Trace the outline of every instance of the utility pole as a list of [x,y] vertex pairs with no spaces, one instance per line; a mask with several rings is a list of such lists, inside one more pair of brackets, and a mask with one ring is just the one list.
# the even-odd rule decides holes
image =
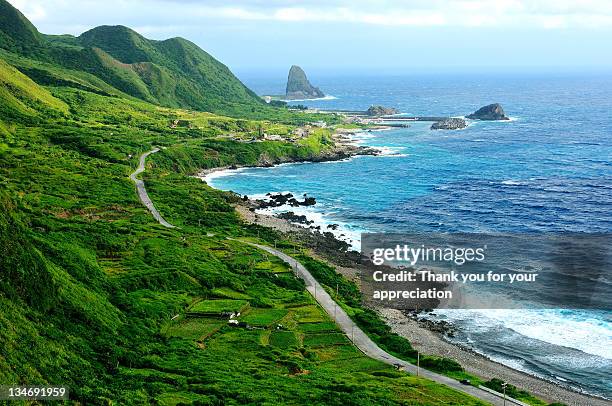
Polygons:
[[503,405],[505,406],[506,404],[506,391],[507,383],[505,382],[502,383],[503,393]]
[[354,324],[352,324],[351,327],[351,341],[354,342]]
[[417,351],[417,374],[415,375],[419,376],[420,368],[420,353],[421,352]]
[[337,304],[334,300],[334,319],[336,322],[336,314]]

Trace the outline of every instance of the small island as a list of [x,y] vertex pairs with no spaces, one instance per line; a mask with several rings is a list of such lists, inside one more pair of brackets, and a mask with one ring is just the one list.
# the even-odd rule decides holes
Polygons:
[[500,103],[495,103],[483,107],[479,109],[473,113],[467,116],[468,119],[483,120],[491,121],[502,120],[511,120],[506,115]]

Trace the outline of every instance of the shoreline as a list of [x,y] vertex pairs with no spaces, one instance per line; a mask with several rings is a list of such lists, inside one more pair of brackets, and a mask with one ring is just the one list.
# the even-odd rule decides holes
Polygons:
[[[331,136],[336,145],[334,149],[325,152],[317,156],[302,159],[292,158],[281,158],[270,161],[263,161],[253,165],[241,165],[237,164],[210,168],[201,169],[194,177],[200,178],[208,184],[207,179],[213,173],[250,168],[267,168],[286,164],[309,163],[336,162],[360,156],[379,156],[382,152],[380,148],[361,145],[349,137],[368,131],[361,129],[344,129],[340,128]],[[378,131],[386,129],[386,127],[380,126],[371,131]]]
[[[385,309],[378,312],[394,332],[408,339],[419,351],[428,354],[448,357],[456,360],[471,374],[488,379],[495,377],[500,378],[548,402],[562,402],[568,405],[610,405],[609,401],[601,397],[582,392],[576,389],[513,368],[493,360],[467,347],[445,340],[442,333],[422,326],[415,320],[394,309]],[[236,210],[245,222],[274,229],[284,234],[300,234],[302,240],[315,256],[331,262],[341,274],[359,284],[359,270],[353,260],[350,249],[344,258],[330,257],[328,247],[336,245],[341,246],[347,243],[339,239],[324,229],[316,230],[303,224],[294,223],[267,213],[256,213],[257,203],[250,199],[234,205]],[[357,151],[369,151],[365,153],[327,155],[323,159],[305,160],[285,160],[271,165],[231,166],[213,168],[201,170],[196,176],[208,184],[211,174],[231,170],[238,170],[244,168],[269,167],[284,164],[340,161],[362,155],[380,156],[382,151],[373,147],[363,146],[348,136],[367,132],[362,129],[346,130],[333,135],[343,140],[338,144],[352,147]],[[372,131],[380,131],[386,128],[379,128]],[[292,211],[291,207],[286,211]]]

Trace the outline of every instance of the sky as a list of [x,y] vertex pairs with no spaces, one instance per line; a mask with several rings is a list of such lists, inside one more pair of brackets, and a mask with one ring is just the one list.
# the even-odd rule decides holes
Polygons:
[[612,0],[385,0],[374,1],[366,0],[235,0],[8,0],[29,18],[41,32],[48,34],[79,34],[98,25],[127,25],[152,40],[180,36],[191,40],[236,71],[243,72],[253,71],[286,72],[290,65],[297,64],[308,70],[331,72],[403,73],[441,71],[566,71],[579,70],[612,71]]

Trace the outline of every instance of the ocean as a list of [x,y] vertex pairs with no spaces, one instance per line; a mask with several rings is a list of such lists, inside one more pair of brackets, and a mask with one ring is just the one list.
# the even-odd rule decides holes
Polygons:
[[[500,102],[511,120],[503,122],[472,122],[467,129],[456,131],[431,131],[431,123],[415,122],[410,127],[362,133],[355,136],[355,142],[381,149],[382,155],[358,157],[339,162],[287,164],[271,168],[253,168],[217,173],[208,179],[213,187],[258,197],[269,192],[291,192],[300,196],[305,193],[318,199],[316,206],[298,210],[321,225],[340,224],[336,234],[358,248],[360,232],[419,232],[530,233],[547,232],[612,233],[612,74],[571,74],[553,74],[366,76],[345,76],[323,75],[309,79],[334,98],[296,103],[327,109],[365,110],[373,103],[393,107],[408,115],[464,116],[489,103]],[[460,330],[454,340],[504,364],[589,393],[612,398],[612,310],[549,310],[438,310],[435,317],[452,321]],[[247,85],[260,94],[278,94],[283,92],[282,78],[243,76]]]

